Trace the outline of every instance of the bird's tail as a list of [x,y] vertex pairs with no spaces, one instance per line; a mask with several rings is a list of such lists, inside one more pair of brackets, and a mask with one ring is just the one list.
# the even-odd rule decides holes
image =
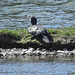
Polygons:
[[52,43],[53,41],[53,40],[52,36],[48,36],[50,37],[43,35],[43,41],[46,43]]

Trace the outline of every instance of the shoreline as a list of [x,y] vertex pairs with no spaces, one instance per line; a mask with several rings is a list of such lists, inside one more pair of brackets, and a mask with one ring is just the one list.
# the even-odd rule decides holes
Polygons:
[[67,49],[59,50],[56,51],[56,50],[53,51],[44,49],[40,50],[38,47],[36,50],[34,48],[24,49],[20,48],[16,49],[18,48],[8,49],[4,49],[0,48],[0,58],[14,58],[22,56],[52,56],[50,57],[55,56],[60,56],[64,57],[71,56],[75,56],[75,49],[71,50],[73,51],[68,51]]
[[43,49],[49,50],[49,49],[58,51],[56,50],[63,50],[65,48],[70,51],[74,49],[75,49],[75,27],[70,27],[68,28],[62,28],[52,29],[48,29],[48,31],[49,31],[51,36],[52,36],[54,42],[49,44],[44,43],[41,41],[40,41],[37,39],[36,38],[32,39],[33,37],[33,35],[29,34],[26,29],[19,29],[15,30],[9,29],[4,29],[0,30],[0,48],[7,49],[17,48],[21,48],[28,49],[30,47],[36,49],[38,48]]

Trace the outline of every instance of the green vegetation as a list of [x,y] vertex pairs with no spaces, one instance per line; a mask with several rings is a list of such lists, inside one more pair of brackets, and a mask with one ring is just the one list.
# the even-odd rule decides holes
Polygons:
[[[35,39],[32,40],[31,38],[34,37],[30,34],[27,31],[26,29],[11,30],[11,29],[2,29],[2,30],[0,30],[0,41],[2,36],[3,41],[5,41],[7,38],[9,39],[8,37],[10,36],[12,36],[10,37],[10,40],[13,38],[13,42],[15,37],[15,42],[17,42],[17,43],[38,42],[38,43],[41,43]],[[64,37],[69,37],[70,36],[70,37],[74,37],[75,36],[75,27],[70,27],[70,28],[58,28],[58,29],[48,29],[49,32],[50,32],[50,34],[53,36],[53,39],[55,37],[56,38],[56,37],[63,37],[64,38]],[[3,37],[4,36],[4,37]],[[3,38],[4,38],[4,39]],[[17,40],[16,39],[17,39]]]
[[[0,30],[0,41],[4,42],[8,42],[6,43],[10,42],[23,43],[32,42],[34,42],[41,43],[35,39],[32,40],[31,38],[34,37],[32,35],[28,33],[26,29],[15,30],[7,29],[2,29],[4,30]],[[10,39],[10,40],[9,41],[9,39]]]
[[[63,28],[53,29],[48,29],[48,31],[49,31],[51,35],[56,36],[63,36],[61,37],[70,36],[74,36],[75,34],[75,27],[71,27],[67,28]],[[6,34],[10,34],[10,35],[18,37],[18,36],[22,37],[25,36],[29,36],[30,35],[27,31],[26,29],[19,29],[15,30],[7,29],[3,29],[1,30],[0,31],[0,35]]]
[[18,36],[22,36],[28,34],[28,31],[27,33],[26,29],[15,30],[7,29],[2,29],[4,30],[0,30],[0,35],[6,34],[10,34],[10,35],[18,37]]
[[75,36],[75,27],[70,27],[68,28],[64,28],[52,29],[48,29],[50,33],[54,36],[59,36],[63,37],[68,36]]
[[[53,45],[49,46],[51,45],[46,46],[48,45],[44,43],[40,40],[41,41],[37,40],[39,39],[33,38],[33,35],[29,34],[26,29],[18,29],[14,30],[10,29],[1,29],[0,32],[0,47],[3,48],[1,47],[6,48],[10,48],[17,47],[18,48],[23,47],[24,48],[33,47],[37,48],[38,47],[45,48],[49,49],[47,48],[53,47],[54,49],[58,48],[56,49],[60,49],[60,46],[62,49],[62,46],[70,48],[75,48],[75,27],[72,27],[68,28],[62,28],[52,29],[48,29],[48,30],[53,38],[54,42]],[[66,45],[67,43],[67,46],[64,46]],[[64,44],[65,44],[65,45],[61,45]]]

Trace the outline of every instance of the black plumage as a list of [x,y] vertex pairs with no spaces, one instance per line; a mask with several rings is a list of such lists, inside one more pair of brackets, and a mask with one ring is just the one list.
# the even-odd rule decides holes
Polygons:
[[29,29],[27,29],[29,33],[33,35],[34,36],[38,37],[37,38],[42,40],[43,42],[48,43],[52,43],[53,41],[53,39],[48,30],[43,27],[39,25],[37,25],[37,20],[34,16],[32,17],[28,16],[30,17],[30,20],[32,25],[27,28]]

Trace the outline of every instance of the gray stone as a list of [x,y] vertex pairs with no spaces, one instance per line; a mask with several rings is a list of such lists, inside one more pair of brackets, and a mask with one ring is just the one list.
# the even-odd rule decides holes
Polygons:
[[33,52],[33,55],[37,56],[41,55],[40,51],[38,50],[37,50]]
[[24,52],[28,50],[29,49],[22,49],[22,52]]
[[36,49],[33,48],[29,48],[28,51],[32,52]]
[[4,55],[0,53],[0,57],[2,57]]

